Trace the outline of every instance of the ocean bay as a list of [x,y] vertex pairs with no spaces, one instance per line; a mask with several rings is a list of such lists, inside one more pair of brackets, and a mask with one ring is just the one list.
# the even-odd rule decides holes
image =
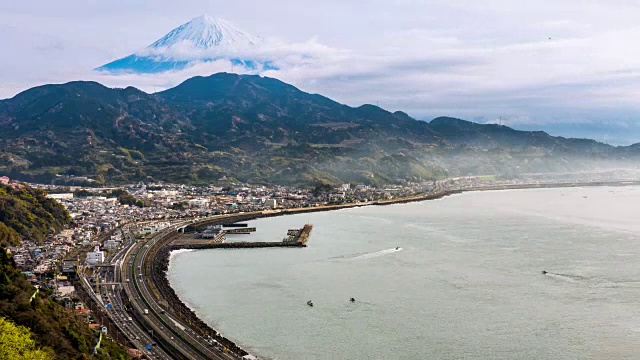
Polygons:
[[[280,240],[288,228],[298,228],[307,221],[315,225],[307,249],[281,249],[211,250],[183,252],[173,255],[168,276],[176,292],[206,322],[261,357],[278,359],[415,358],[634,358],[640,349],[635,309],[640,298],[640,227],[634,219],[640,208],[640,191],[635,187],[604,187],[480,192],[462,194],[438,200],[380,207],[369,207],[256,220],[257,233],[228,239],[267,241]],[[304,304],[308,300],[315,302],[312,308]]]

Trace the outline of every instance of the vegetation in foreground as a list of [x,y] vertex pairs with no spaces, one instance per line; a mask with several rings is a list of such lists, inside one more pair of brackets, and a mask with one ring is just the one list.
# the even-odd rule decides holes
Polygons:
[[4,318],[0,317],[0,359],[23,360],[45,360],[51,357],[51,354],[41,350],[37,347],[35,342],[31,337],[31,335],[28,329],[22,326],[17,326],[12,322]]
[[[36,290],[21,272],[17,270],[6,248],[7,244],[14,244],[22,239],[43,240],[48,234],[56,231],[71,221],[69,215],[61,205],[45,196],[44,192],[21,185],[11,186],[0,185],[0,227],[4,235],[0,248],[0,315],[3,329],[0,333],[0,354],[9,354],[7,358],[0,355],[0,359],[37,359],[46,353],[46,358],[63,359],[127,359],[128,356],[124,348],[113,342],[104,339],[99,350],[93,355],[93,349],[97,341],[97,334],[76,314],[50,298],[51,292],[46,289]],[[24,352],[16,358],[12,354]]]

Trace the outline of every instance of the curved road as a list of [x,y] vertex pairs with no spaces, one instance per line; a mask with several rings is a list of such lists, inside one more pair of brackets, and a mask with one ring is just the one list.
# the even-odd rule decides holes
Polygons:
[[188,325],[171,313],[170,309],[163,310],[149,290],[146,282],[151,279],[151,274],[147,273],[144,265],[147,256],[153,244],[164,236],[176,231],[180,227],[192,222],[185,221],[173,225],[157,233],[148,240],[136,242],[126,252],[116,271],[120,271],[123,281],[124,289],[131,302],[133,308],[144,328],[149,329],[151,336],[172,348],[186,359],[209,359],[232,360],[241,358],[233,354],[222,351],[209,344],[207,340],[196,334]]

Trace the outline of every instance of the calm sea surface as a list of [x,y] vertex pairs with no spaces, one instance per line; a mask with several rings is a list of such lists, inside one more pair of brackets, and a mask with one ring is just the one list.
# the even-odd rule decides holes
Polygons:
[[[640,359],[640,187],[604,187],[505,191],[467,193],[434,201],[381,207],[370,207],[257,220],[249,223],[259,230],[251,235],[238,235],[227,240],[280,241],[288,228],[298,228],[310,221],[314,226],[308,248],[181,251],[173,254],[169,271],[171,285],[204,321],[261,358],[274,359]],[[315,307],[305,305],[311,299]]]

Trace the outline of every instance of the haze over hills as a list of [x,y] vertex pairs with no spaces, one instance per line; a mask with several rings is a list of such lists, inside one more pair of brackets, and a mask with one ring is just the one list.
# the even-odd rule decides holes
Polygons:
[[227,60],[236,65],[242,65],[248,69],[265,70],[276,68],[268,60],[260,59],[256,52],[262,39],[237,28],[224,19],[216,18],[206,15],[201,15],[177,27],[141,51],[98,67],[98,71],[114,74],[127,73],[155,73],[173,70],[180,70],[200,62],[206,62],[220,60]]
[[215,181],[221,177],[254,183],[309,184],[317,181],[380,184],[463,175],[490,174],[509,176],[522,172],[546,172],[578,170],[606,163],[626,165],[637,162],[639,146],[616,147],[590,140],[554,137],[542,132],[517,131],[505,126],[478,124],[455,118],[437,118],[430,123],[416,120],[401,112],[392,113],[372,105],[349,107],[317,94],[309,94],[279,80],[260,76],[219,73],[206,77],[194,77],[171,89],[155,94],[148,94],[135,88],[111,89],[94,82],[75,82],[34,87],[0,103],[0,172],[28,180],[50,181],[61,175],[87,176],[101,183],[117,183],[146,180],[198,183]]

